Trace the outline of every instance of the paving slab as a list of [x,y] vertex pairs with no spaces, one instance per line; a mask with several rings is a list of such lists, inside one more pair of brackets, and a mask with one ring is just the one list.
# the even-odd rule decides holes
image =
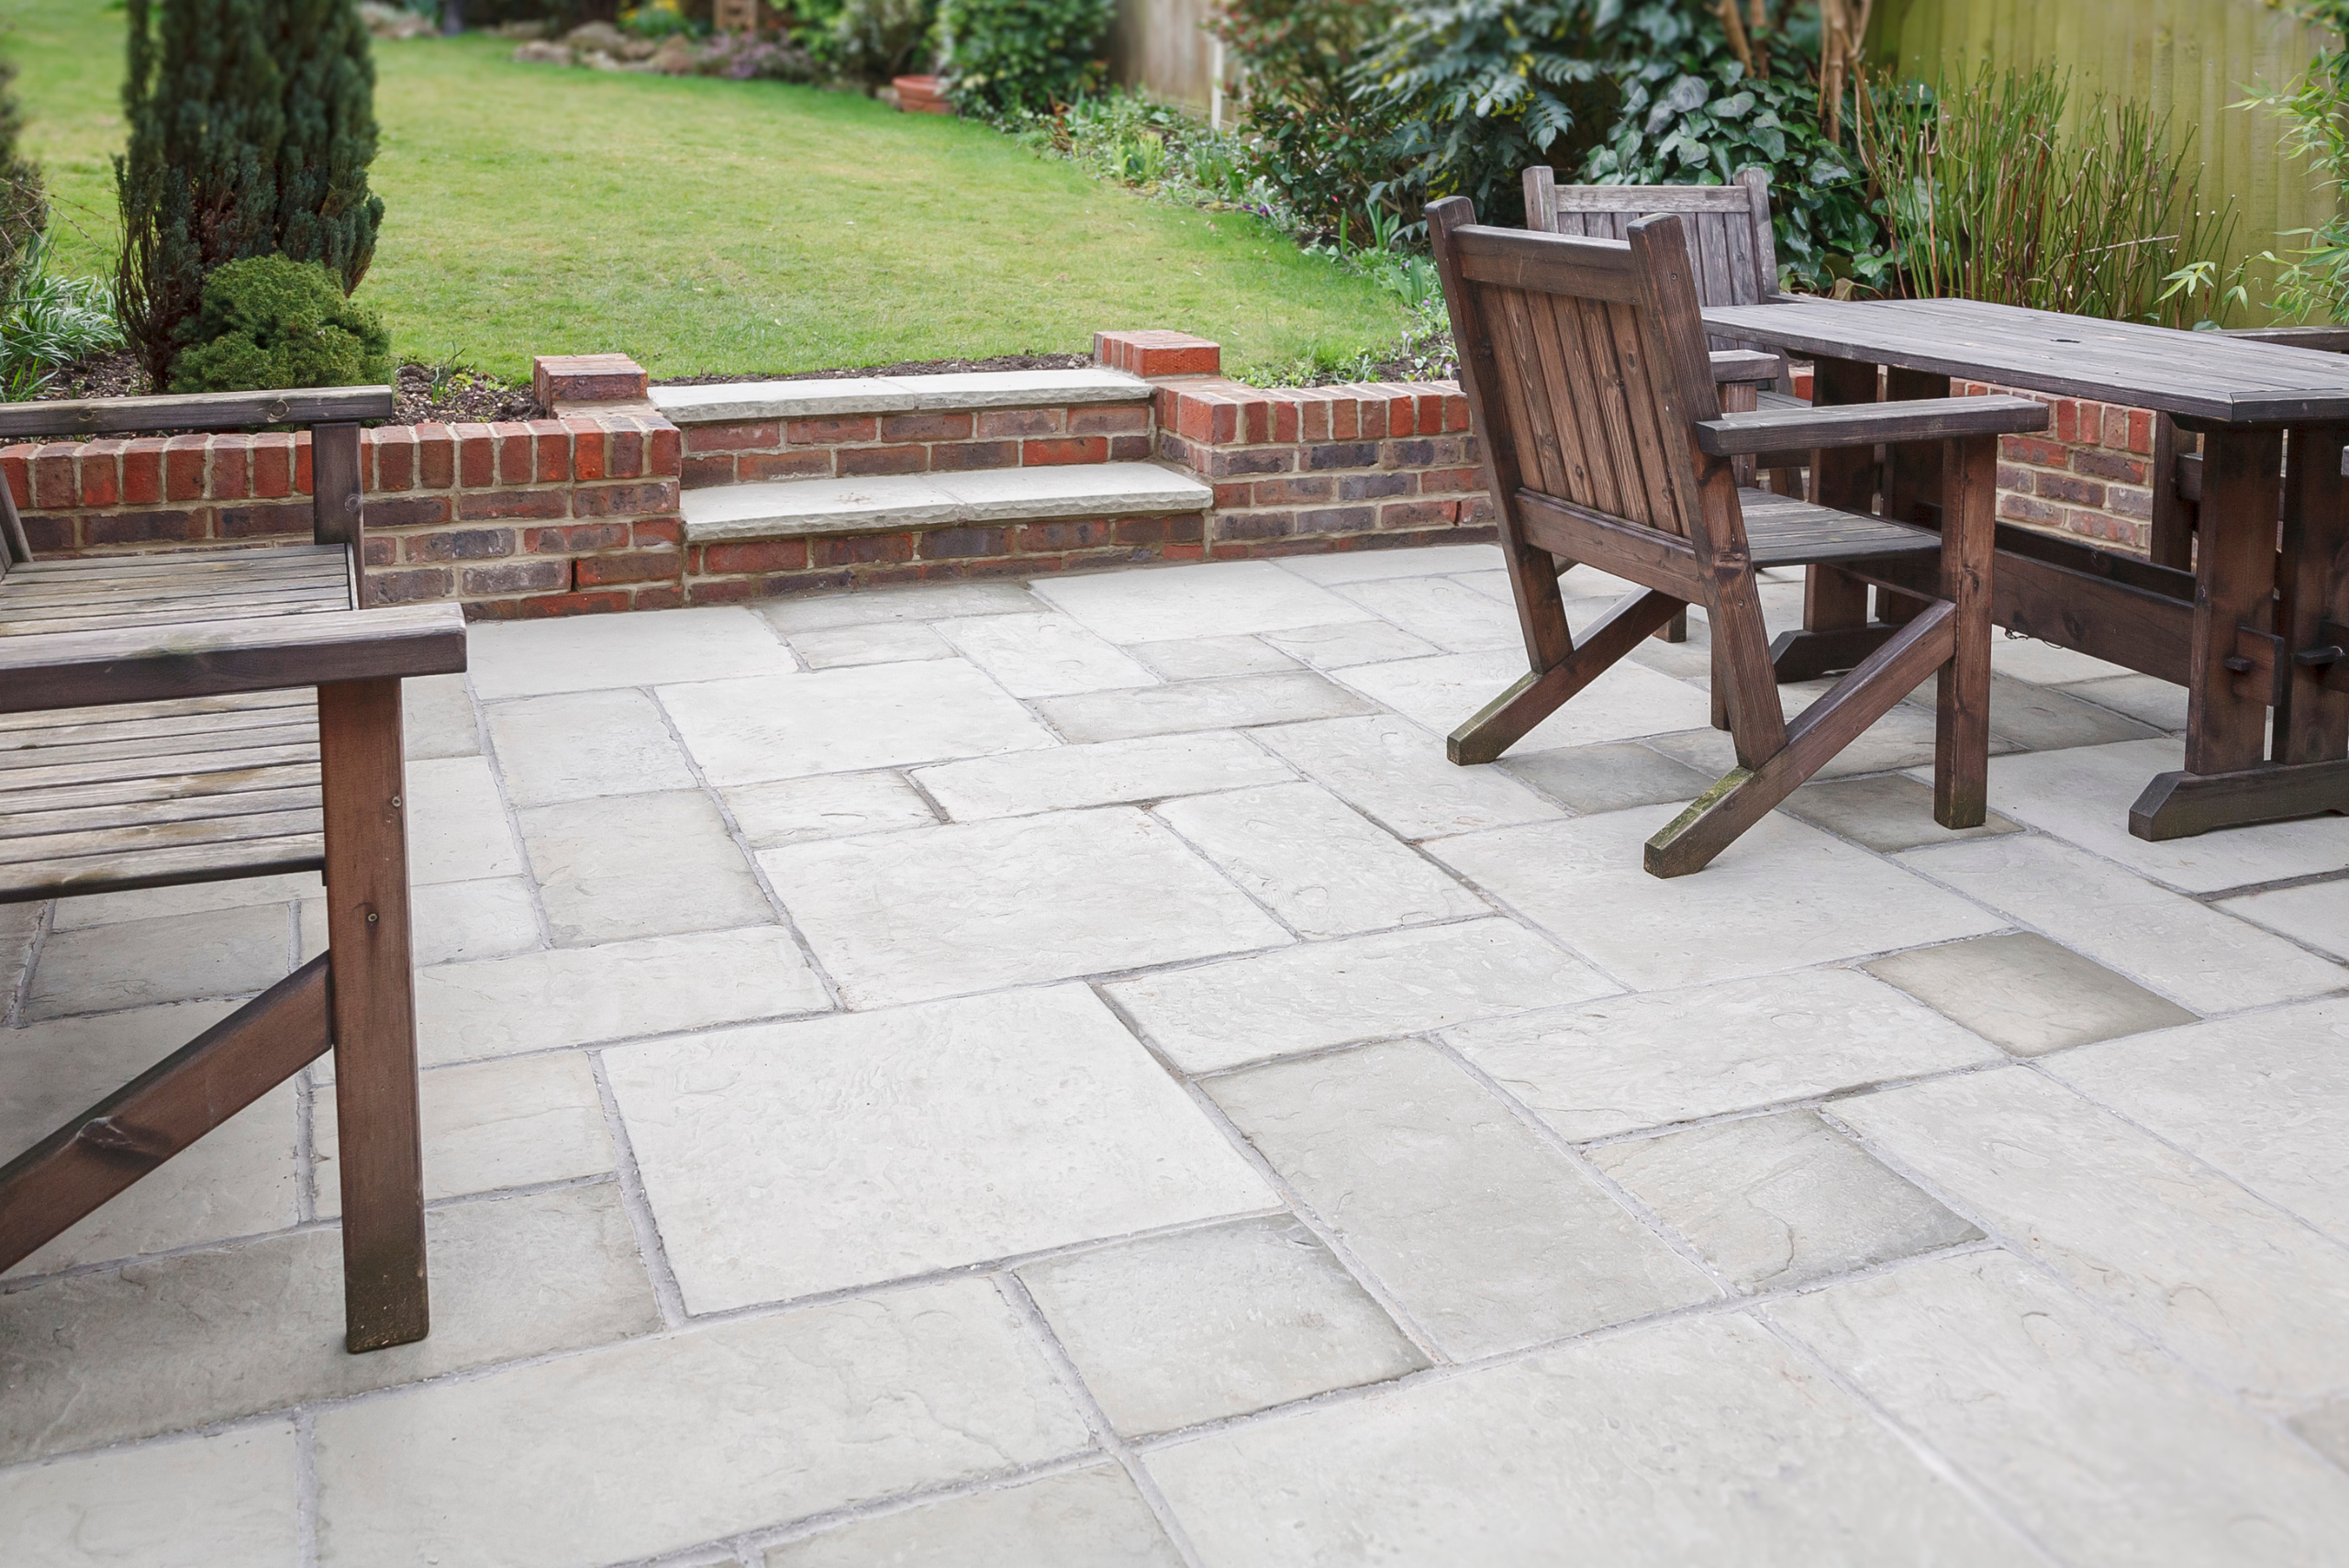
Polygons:
[[1111,1463],[988,1489],[853,1522],[767,1551],[764,1568],[1181,1568],[1184,1562],[1125,1471]]
[[482,701],[562,692],[781,673],[793,668],[791,659],[771,629],[748,609],[723,606],[506,623],[484,621],[468,628],[469,679],[475,696]]
[[1077,742],[1112,740],[1160,734],[1294,722],[1368,712],[1371,706],[1317,673],[1299,672],[1191,681],[1153,686],[1140,691],[1086,694],[1043,699],[1034,706],[1065,739]]
[[792,648],[812,671],[865,664],[920,661],[954,657],[956,650],[929,626],[918,622],[884,621],[791,633]]
[[1255,636],[1233,635],[1130,645],[1126,653],[1164,680],[1174,681],[1293,670],[1298,662]]
[[406,769],[408,855],[411,884],[415,886],[521,874],[524,870],[488,759],[475,756],[411,761]]
[[342,1262],[336,1229],[307,1229],[95,1273],[69,1274],[0,1297],[0,1371],[10,1396],[0,1407],[0,1459],[10,1461],[210,1425],[284,1407],[548,1351],[610,1341],[656,1329],[660,1318],[615,1183],[428,1210],[434,1329],[428,1340],[353,1357],[343,1349]]
[[2198,1013],[2208,1015],[2322,994],[2349,983],[2349,971],[2221,911],[2148,882],[2105,860],[2037,834],[2014,836],[1910,852],[1903,862],[2019,924],[2033,926],[2052,940]]
[[[1895,705],[1869,728],[1820,766],[1814,778],[1834,779],[1905,768],[1930,769],[1936,745],[1936,721],[1931,711],[1906,702]],[[1691,727],[1680,732],[1654,737],[1648,742],[1657,750],[1715,779],[1737,767],[1733,739],[1727,733],[1709,727]],[[1792,687],[1781,689],[1789,717],[1809,704],[1800,698],[1824,696],[1825,682],[1812,692],[1798,694]],[[2015,750],[2015,742],[1994,731],[1988,747],[1993,757]],[[1989,798],[1994,805],[2004,802],[1994,784]]]
[[2032,1552],[1808,1362],[1746,1318],[1717,1316],[1661,1325],[1443,1380],[1234,1429],[1151,1452],[1145,1461],[1208,1568],[1342,1568],[1361,1562],[1666,1565],[1714,1561],[1764,1568],[1906,1563],[2009,1565]]
[[480,748],[477,713],[462,673],[406,678],[402,684],[404,754],[411,760],[478,754]]
[[45,941],[23,1004],[28,1021],[214,997],[246,996],[263,990],[290,973],[294,936],[287,906],[271,905],[145,919],[51,933]]
[[792,638],[809,631],[887,623],[908,623],[996,613],[1031,612],[1047,607],[1018,583],[968,582],[881,587],[761,601],[753,607],[771,623]]
[[1373,618],[1360,606],[1269,562],[1238,562],[1057,577],[1034,583],[1033,592],[1112,641],[1128,645],[1191,638],[1273,632]]
[[1186,1072],[1205,1072],[1330,1045],[1405,1034],[1587,999],[1617,989],[1589,968],[1508,920],[1480,919],[1452,925],[1306,944],[1274,952],[1109,983],[1103,991],[1142,1027],[1151,1041]]
[[1303,938],[1330,937],[1485,915],[1490,907],[1449,875],[1388,835],[1316,784],[1289,783],[1169,801],[1155,813],[1216,863],[1233,882]]
[[[582,1052],[561,1052],[435,1068],[420,1076],[420,1110],[426,1201],[608,1174],[615,1169],[615,1154],[591,1065]],[[312,1111],[317,1214],[328,1219],[341,1213],[338,1106],[331,1091],[317,1095]]]
[[1991,811],[1982,825],[1959,830],[1943,828],[1933,819],[1933,790],[1930,784],[1898,774],[1806,784],[1793,793],[1779,807],[1792,816],[1882,853],[2019,831],[2017,824]]
[[1862,1085],[1951,1071],[1999,1060],[1994,1048],[1896,991],[1850,969],[1822,969],[1687,989],[1625,995],[1460,1026],[1443,1037],[1569,1140],[1579,1141],[1842,1092]]
[[[323,880],[317,872],[128,891],[58,899],[51,907],[50,929],[61,931],[167,917],[285,903],[323,895]],[[15,918],[28,937],[41,906],[18,904],[0,906],[0,921]]]
[[716,804],[700,789],[607,796],[521,810],[517,816],[556,946],[585,946],[651,936],[747,927],[774,918],[774,912]]
[[1456,1063],[1423,1042],[1394,1042],[1210,1079],[1208,1091],[1288,1184],[1447,1356],[1460,1360],[1522,1348],[1719,1297],[1711,1283],[1563,1155],[1542,1140]]
[[[1688,730],[1709,725],[1710,700],[1703,691],[1640,665],[1619,663],[1607,671],[1516,743],[1511,755]],[[1441,736],[1448,734],[1528,673],[1522,650],[1497,650],[1352,666],[1334,673],[1338,680]]]
[[1521,649],[1523,639],[1513,608],[1448,577],[1412,576],[1354,581],[1335,591],[1375,615],[1445,651],[1457,652],[1491,649]]
[[1503,559],[1499,546],[1491,543],[1389,550],[1363,550],[1319,555],[1303,555],[1280,558],[1281,567],[1311,582],[1326,584],[1363,582],[1392,577],[1411,577],[1502,570]]
[[89,1568],[97,1564],[136,1564],[139,1568],[207,1568],[232,1563],[255,1568],[289,1568],[299,1562],[300,1536],[296,1443],[291,1424],[276,1422],[192,1439],[100,1453],[0,1473],[0,1518],[8,1521],[9,1561],[18,1568]]
[[1866,965],[1868,972],[1914,995],[1951,1019],[2018,1055],[2034,1056],[2084,1043],[2194,1022],[2196,1015],[2082,955],[2033,932],[2009,932],[1897,953]]
[[852,772],[1041,747],[1053,740],[1020,706],[975,668],[957,659],[846,668],[745,681],[708,681],[662,688],[660,697],[708,782],[721,788],[819,773]]
[[1157,677],[1148,669],[1066,616],[1038,613],[996,615],[935,623],[941,637],[1018,698],[1041,697],[1156,684]]
[[2349,877],[2298,886],[2276,889],[2221,901],[2218,907],[2335,958],[2349,959]]
[[1243,1414],[1341,1388],[1389,1381],[1431,1364],[1338,1260],[1294,1216],[1283,1215],[1176,1232],[1030,1264],[1019,1274],[1115,1429],[1128,1437],[1160,1432]]
[[2043,1069],[2099,1104],[2111,1108],[2349,1245],[2349,1000],[2330,997],[2245,1016],[2090,1045],[2046,1059]]
[[1290,781],[1292,771],[1249,739],[1230,731],[1210,730],[1067,746],[946,763],[918,770],[911,777],[955,819],[964,821],[1109,805],[1131,804]]
[[[1088,1435],[1069,1399],[987,1283],[965,1280],[673,1334],[336,1407],[317,1416],[318,1553],[322,1568],[385,1568],[427,1560],[449,1568],[543,1568],[636,1560],[904,1492],[974,1479],[1081,1450]],[[596,1431],[603,1465],[596,1485],[580,1486],[573,1443],[581,1430]]]
[[1430,656],[1441,651],[1432,644],[1386,621],[1362,620],[1277,630],[1263,634],[1264,642],[1316,669],[1332,670],[1355,665]]
[[1718,774],[1699,770],[1644,744],[1626,741],[1557,748],[1506,757],[1497,765],[1581,815],[1596,815],[1648,805],[1689,802],[1711,787]]
[[527,807],[617,795],[637,795],[696,787],[689,764],[657,705],[640,690],[608,690],[558,695],[493,704],[487,709],[487,726],[509,802]]
[[2010,1255],[1979,1254],[1932,1261],[1775,1303],[1764,1310],[1964,1473],[2065,1562],[2126,1568],[2151,1562],[2314,1562],[2325,1560],[2349,1529],[2349,1477],[2300,1449],[2274,1426],[2213,1392],[2177,1363]]
[[758,849],[934,824],[939,818],[924,796],[896,772],[874,772],[863,773],[826,774],[740,786],[721,792],[720,799],[752,849]]
[[606,1051],[606,1069],[688,1308],[700,1313],[804,1296],[1275,1206],[1261,1179],[1099,1002],[1082,988],[1062,987],[711,1034]]
[[2305,1441],[2345,1472],[2349,1473],[2349,1396],[2332,1400],[2291,1418],[2289,1426]]
[[2123,676],[2132,673],[2125,668],[2044,640],[2001,634],[1992,638],[1992,662],[1994,672],[2023,681],[2043,684],[2066,684],[2087,680]]
[[2065,684],[2053,689],[2116,712],[2167,733],[2182,732],[2188,725],[2188,692],[2184,686],[2140,674],[2125,674]]
[[1609,1143],[1590,1151],[1592,1162],[1689,1241],[1708,1262],[1745,1291],[1781,1289],[1982,1238],[1979,1231],[1831,1129],[1812,1111],[1793,1111],[1703,1125],[1642,1140]]
[[[1992,734],[2034,751],[2111,744],[2158,737],[2160,729],[2072,695],[2066,691],[1994,673],[1988,690]],[[1909,695],[1908,704],[1930,712],[1937,706],[1938,682],[1927,681]]]
[[1117,806],[946,826],[759,851],[760,865],[850,1006],[863,1008],[1285,945],[1291,938],[1165,827],[1130,807]]
[[[413,962],[423,965],[495,958],[531,951],[544,941],[529,881],[517,876],[419,885],[412,889],[410,919]],[[304,899],[299,908],[301,959],[306,962],[328,949],[327,905],[322,895]]]
[[1879,1151],[2003,1240],[2050,1267],[2078,1290],[2224,1384],[2262,1400],[2308,1398],[2349,1385],[2349,1250],[2152,1135],[2028,1069],[2010,1067],[1838,1101],[1831,1110]]
[[1252,738],[1400,838],[1417,840],[1553,818],[1559,810],[1496,766],[1453,766],[1423,729],[1388,715],[1261,728]]
[[1428,851],[1620,982],[1637,990],[1686,985],[1809,966],[1997,929],[2005,921],[1876,856],[1782,816],[1765,817],[1698,875],[1659,880],[1643,870],[1642,845],[1677,814],[1669,804],[1431,841]]

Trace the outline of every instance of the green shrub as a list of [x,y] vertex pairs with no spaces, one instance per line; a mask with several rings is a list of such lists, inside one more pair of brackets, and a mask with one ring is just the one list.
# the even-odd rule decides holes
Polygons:
[[346,297],[335,274],[321,264],[267,255],[229,262],[215,270],[206,280],[198,313],[171,366],[171,391],[203,392],[378,384],[390,380],[389,336],[376,312]]
[[1246,171],[1264,181],[1289,219],[1310,231],[1365,233],[1374,207],[1403,212],[1392,118],[1376,100],[1356,95],[1351,74],[1362,52],[1384,34],[1396,15],[1392,0],[1227,0],[1210,24],[1246,74],[1241,121],[1252,137]]
[[[2349,46],[2319,50],[2300,74],[2280,90],[2260,82],[2242,106],[2264,108],[2281,117],[2286,128],[2281,146],[2288,157],[2305,160],[2309,168],[2337,190],[2349,176]],[[2332,321],[2349,321],[2349,214],[2338,214],[2313,230],[2287,231],[2289,237],[2306,239],[2310,243],[2293,250],[2277,277],[2273,309],[2297,322],[2316,316]],[[2349,0],[2302,0],[2291,8],[2300,19],[2349,40]]]
[[832,21],[831,61],[845,74],[872,81],[885,81],[929,63],[937,9],[933,0],[847,0]]
[[17,69],[13,62],[0,59],[0,301],[14,297],[19,280],[37,270],[38,254],[50,212],[39,167],[20,155],[17,145],[22,128],[22,112],[12,88]]
[[1073,101],[1099,86],[1107,72],[1100,51],[1115,12],[1115,0],[942,0],[939,19],[951,97],[963,111],[992,116],[1016,111],[1044,111]]

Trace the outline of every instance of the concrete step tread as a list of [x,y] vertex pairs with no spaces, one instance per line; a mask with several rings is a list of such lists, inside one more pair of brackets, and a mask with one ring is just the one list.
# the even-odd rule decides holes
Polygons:
[[1153,462],[1112,462],[861,478],[829,478],[747,484],[687,490],[682,495],[685,539],[696,543],[753,539],[1074,517],[1128,517],[1205,511],[1213,505],[1213,487],[1191,475]]
[[1123,372],[1092,368],[1070,370],[954,373],[791,382],[758,382],[652,387],[650,395],[656,410],[675,424],[737,423],[881,414],[1146,402],[1152,392],[1151,384]]

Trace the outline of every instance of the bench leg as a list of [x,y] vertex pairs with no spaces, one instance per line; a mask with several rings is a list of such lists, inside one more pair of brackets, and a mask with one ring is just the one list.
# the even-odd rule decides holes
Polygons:
[[325,826],[325,855],[344,1257],[347,1348],[354,1353],[421,1340],[429,1327],[406,851],[400,690],[396,679],[322,684],[317,691]]
[[1992,560],[1994,555],[1997,437],[1978,436],[1944,442],[1940,593],[1954,606],[1954,643],[1951,658],[1939,671],[1936,705],[1935,817],[1941,825],[1953,830],[1980,826],[1986,821],[1989,726]]

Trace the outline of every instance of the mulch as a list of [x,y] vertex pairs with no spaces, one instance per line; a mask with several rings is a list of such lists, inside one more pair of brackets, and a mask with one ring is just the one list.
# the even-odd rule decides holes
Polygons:
[[[395,413],[389,424],[522,420],[544,417],[530,387],[476,372],[454,371],[411,362],[401,365],[395,378]],[[142,395],[147,390],[135,355],[123,350],[95,357],[62,368],[34,401],[95,399]]]

